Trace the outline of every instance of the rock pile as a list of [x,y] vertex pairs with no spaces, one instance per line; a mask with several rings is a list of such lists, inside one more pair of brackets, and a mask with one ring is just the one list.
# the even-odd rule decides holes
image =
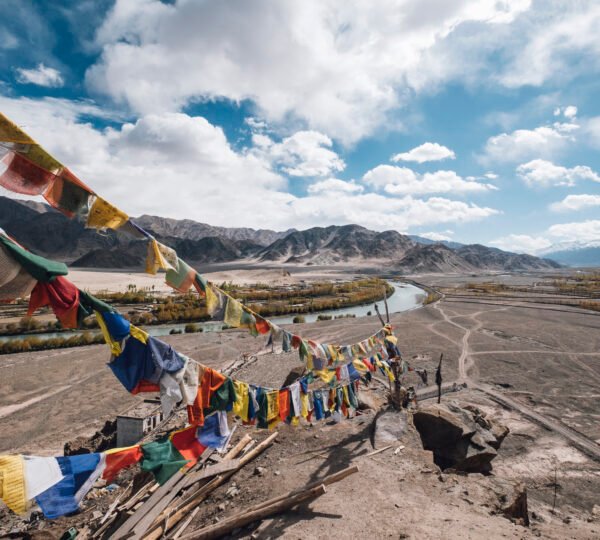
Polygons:
[[414,424],[420,435],[424,448],[433,452],[434,456],[434,462],[443,470],[451,470],[470,472],[489,473],[492,468],[491,461],[496,457],[498,449],[509,431],[507,427],[489,420],[483,412],[471,405],[460,407],[456,404],[449,403],[445,404],[429,404],[422,407],[414,413],[413,418]]

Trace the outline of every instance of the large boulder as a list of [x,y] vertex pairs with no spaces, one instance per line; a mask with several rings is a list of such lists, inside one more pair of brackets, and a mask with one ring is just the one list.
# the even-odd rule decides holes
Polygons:
[[508,432],[508,428],[493,422],[486,418],[485,414],[475,407],[469,406],[462,408],[452,403],[444,404],[428,404],[416,411],[413,416],[413,422],[420,435],[424,448],[433,452],[434,456],[434,461],[442,470],[453,469],[458,471],[488,473],[492,470],[491,461],[497,456],[497,451]]

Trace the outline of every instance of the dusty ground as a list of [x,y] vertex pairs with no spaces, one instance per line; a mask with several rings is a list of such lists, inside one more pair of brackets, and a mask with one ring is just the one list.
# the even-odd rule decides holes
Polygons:
[[[357,538],[599,538],[600,521],[592,516],[594,505],[600,506],[600,462],[592,458],[600,436],[598,400],[600,393],[600,315],[575,309],[556,312],[546,306],[492,305],[457,301],[452,299],[392,317],[405,359],[421,354],[418,364],[428,368],[431,378],[440,353],[444,352],[444,381],[465,380],[470,388],[446,398],[473,403],[506,423],[512,431],[499,450],[492,477],[438,475],[429,453],[422,450],[414,434],[399,443],[407,447],[396,456],[390,450],[368,458],[373,416],[368,414],[334,425],[319,423],[294,429],[282,425],[279,441],[255,463],[267,469],[264,477],[251,476],[255,467],[249,466],[235,477],[241,494],[230,500],[222,487],[196,517],[203,524],[304,484],[356,462],[361,472],[333,486],[317,501],[260,525],[256,532],[260,538],[324,538],[353,536]],[[64,442],[81,434],[91,434],[138,399],[127,394],[105,366],[109,354],[103,345],[83,348],[4,356],[0,360],[0,451],[24,452],[45,455],[60,454]],[[236,330],[223,333],[171,336],[167,339],[183,352],[209,365],[222,368],[243,353],[260,350],[262,342]],[[491,515],[491,499],[499,482],[521,480],[528,488],[530,512],[534,512],[531,529],[515,525],[502,516]],[[376,317],[296,325],[300,334],[319,339],[352,342],[371,334],[379,327]],[[235,376],[253,382],[280,382],[295,363],[288,358],[262,357]],[[556,514],[551,513],[556,473]],[[321,449],[314,459],[305,451]],[[218,510],[218,503],[226,501],[225,510]],[[253,431],[259,440],[266,435]],[[58,523],[66,529],[68,519]]]

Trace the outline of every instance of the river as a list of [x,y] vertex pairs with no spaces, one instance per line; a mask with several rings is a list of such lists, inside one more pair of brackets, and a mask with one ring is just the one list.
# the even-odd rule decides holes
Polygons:
[[[394,292],[387,300],[389,312],[393,313],[411,310],[421,305],[423,299],[426,294],[423,290],[411,284],[401,282],[391,281],[389,283],[395,288]],[[318,315],[329,315],[333,317],[341,315],[354,315],[358,317],[366,316],[368,312],[375,316],[374,303],[332,310],[326,310],[318,312],[302,314],[308,324],[317,320]],[[80,330],[70,332],[54,332],[5,336],[0,336],[0,343],[17,339],[36,338],[42,340],[50,339],[59,337],[64,338],[84,334]],[[191,323],[172,323],[172,324],[148,326],[143,329],[149,334],[156,337],[170,334],[172,330],[184,332],[185,326]],[[223,325],[221,321],[193,323],[205,332],[220,331]],[[296,314],[269,318],[270,320],[279,324],[291,324]],[[381,313],[385,314],[384,301],[376,302]],[[98,334],[99,330],[94,329],[86,332],[93,334]]]

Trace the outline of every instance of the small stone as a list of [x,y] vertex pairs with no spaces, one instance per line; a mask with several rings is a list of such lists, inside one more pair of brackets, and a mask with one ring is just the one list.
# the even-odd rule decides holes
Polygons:
[[440,482],[444,482],[446,481],[445,476],[441,473],[438,474],[438,479]]
[[561,521],[566,524],[570,524],[572,520],[573,519],[569,516],[567,516]]
[[279,470],[276,470],[274,473],[274,475],[279,476],[281,474]]
[[218,508],[219,511],[224,511],[226,508],[226,504],[224,503],[220,503],[222,504],[219,504],[217,508]]
[[259,466],[255,468],[253,474],[259,476],[264,476],[264,475],[266,472],[266,468],[264,467]]

